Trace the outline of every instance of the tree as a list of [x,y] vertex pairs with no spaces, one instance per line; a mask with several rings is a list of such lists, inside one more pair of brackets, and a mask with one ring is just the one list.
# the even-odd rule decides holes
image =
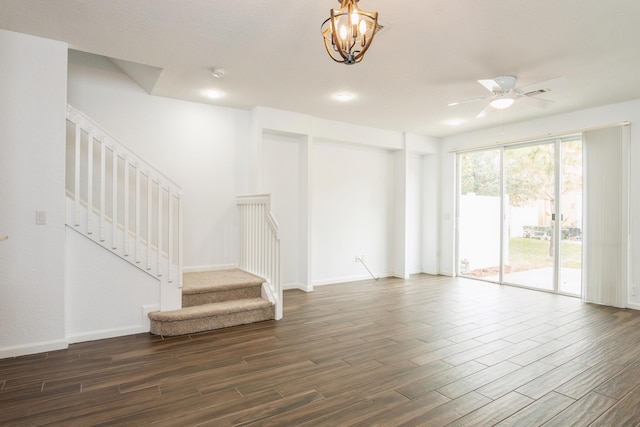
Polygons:
[[499,150],[487,150],[485,151],[473,152],[462,154],[460,159],[461,175],[461,194],[463,195],[472,193],[479,196],[489,196],[500,197],[500,154]]
[[[553,142],[534,145],[505,149],[505,191],[509,198],[509,203],[515,207],[529,206],[543,200],[548,208],[549,223],[552,227],[549,254],[553,256],[553,240],[555,223],[564,219],[552,220],[551,215],[555,213],[555,155]],[[482,151],[472,152],[461,155],[461,195],[473,193],[479,196],[500,196],[501,182],[500,149],[490,149]],[[582,187],[582,139],[575,140],[563,142],[562,169],[563,181],[561,190],[563,194],[570,191],[575,191]]]

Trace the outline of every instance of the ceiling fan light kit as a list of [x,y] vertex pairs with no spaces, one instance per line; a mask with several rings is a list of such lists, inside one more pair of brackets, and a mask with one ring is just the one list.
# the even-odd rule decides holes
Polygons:
[[493,108],[498,109],[505,109],[511,106],[515,101],[515,96],[511,94],[501,94],[496,98],[491,101],[490,104]]
[[475,117],[478,118],[486,117],[489,113],[495,109],[502,110],[510,107],[518,100],[525,101],[530,104],[541,108],[545,108],[551,105],[555,101],[538,98],[535,96],[551,91],[551,89],[566,83],[566,79],[562,77],[520,87],[516,87],[517,77],[507,75],[498,77],[491,79],[487,79],[477,80],[480,84],[492,93],[492,95],[485,97],[463,101],[459,101],[448,104],[450,106],[482,100],[488,100],[489,104]]
[[340,8],[330,10],[330,17],[324,21],[321,27],[325,47],[329,55],[334,61],[350,65],[360,62],[369,48],[376,33],[382,28],[378,23],[378,13],[364,11],[358,7],[359,0],[338,0]]

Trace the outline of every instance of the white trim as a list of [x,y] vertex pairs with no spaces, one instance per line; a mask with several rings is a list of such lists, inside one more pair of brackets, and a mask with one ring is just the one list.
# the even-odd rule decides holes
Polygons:
[[498,148],[525,143],[542,143],[547,140],[552,141],[559,139],[570,138],[585,132],[623,126],[629,126],[631,121],[622,121],[622,122],[570,131],[566,131],[530,137],[526,137],[508,141],[497,141],[494,143],[477,145],[461,148],[454,148],[448,151],[452,154],[474,151],[479,151],[494,148]]
[[0,348],[0,359],[15,357],[34,354],[67,349],[69,344],[68,340],[62,339],[60,340],[48,341],[44,342],[27,344]]
[[628,309],[639,310],[640,312],[640,304],[638,303],[634,303],[629,302],[627,303],[627,307]]
[[68,343],[71,344],[90,341],[112,338],[149,332],[149,327],[138,325],[134,325],[125,327],[101,330],[78,334],[67,336]]
[[283,284],[283,290],[296,290],[294,289],[300,290],[306,292],[312,292],[313,290],[313,286],[306,285],[302,283],[291,283],[287,284]]
[[208,271],[217,271],[222,270],[235,269],[239,268],[239,264],[236,263],[232,264],[227,264],[207,265],[203,265],[187,267],[183,267],[183,273],[203,272]]
[[[335,284],[351,282],[367,280],[373,280],[370,275],[359,275],[357,276],[351,276],[328,279],[314,281],[312,286],[319,286]],[[390,272],[385,272],[387,273],[382,273],[378,274],[378,278],[383,278],[394,277],[394,273]]]

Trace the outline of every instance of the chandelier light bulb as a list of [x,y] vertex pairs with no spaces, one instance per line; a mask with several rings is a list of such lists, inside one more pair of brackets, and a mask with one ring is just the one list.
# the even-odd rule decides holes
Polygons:
[[364,19],[360,21],[359,26],[359,31],[361,35],[364,35],[366,33],[367,27],[366,21]]
[[357,12],[354,11],[351,15],[351,25],[357,25],[359,20],[359,16]]
[[342,40],[346,40],[347,36],[347,29],[345,25],[342,25],[340,28],[340,37]]

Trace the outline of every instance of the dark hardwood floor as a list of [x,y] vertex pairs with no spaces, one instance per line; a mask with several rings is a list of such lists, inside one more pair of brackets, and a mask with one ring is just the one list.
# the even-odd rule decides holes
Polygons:
[[168,339],[146,334],[71,345],[68,350],[0,360],[0,426],[62,425],[67,426],[113,425],[208,426],[243,425],[270,426],[579,426],[640,426],[640,312],[586,304],[577,299],[461,279],[419,275],[408,280],[388,279],[318,287],[313,293],[285,291],[285,319]]

